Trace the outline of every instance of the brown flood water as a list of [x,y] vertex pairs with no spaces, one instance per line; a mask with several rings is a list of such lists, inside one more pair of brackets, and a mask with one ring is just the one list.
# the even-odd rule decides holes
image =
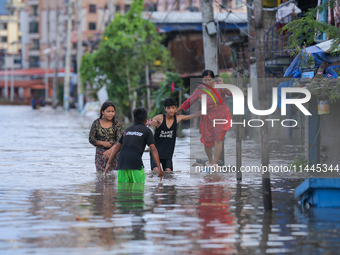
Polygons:
[[[293,197],[294,188],[301,183],[302,179],[272,178],[273,211],[268,213],[263,210],[261,177],[246,178],[240,183],[236,183],[234,175],[218,174],[202,174],[194,178],[189,174],[190,154],[188,149],[189,135],[178,140],[174,158],[175,173],[167,173],[162,181],[149,172],[148,152],[143,155],[147,176],[145,185],[137,184],[121,184],[117,185],[114,174],[105,179],[99,174],[95,173],[94,158],[95,149],[88,141],[88,132],[94,118],[80,116],[74,111],[66,113],[61,110],[54,111],[49,107],[33,110],[27,106],[0,106],[0,167],[1,171],[0,190],[0,254],[287,254],[338,254],[340,247],[340,209],[322,209],[303,210]],[[279,142],[273,142],[272,161],[280,164],[297,155],[291,146],[282,146],[286,151],[275,154],[275,147],[282,147]],[[252,141],[247,141],[243,144],[245,164],[258,163],[258,145]],[[227,146],[226,151],[230,161],[234,160],[234,151]],[[234,143],[233,138],[229,137],[230,143]]]

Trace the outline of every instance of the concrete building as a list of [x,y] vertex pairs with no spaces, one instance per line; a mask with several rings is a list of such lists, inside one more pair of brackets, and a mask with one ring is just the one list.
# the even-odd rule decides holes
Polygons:
[[[64,67],[66,48],[67,12],[69,0],[25,0],[25,8],[21,16],[22,22],[25,26],[22,26],[23,48],[22,52],[23,60],[23,68],[45,68],[48,62],[48,68],[54,68],[54,61],[56,41],[56,6],[59,5],[59,24],[58,26],[60,38],[60,42],[59,61],[58,65],[61,69]],[[96,40],[100,37],[101,33],[103,33],[111,15],[107,5],[108,0],[90,0],[86,1],[82,0],[82,15],[81,24],[83,32],[82,39],[85,45],[93,45]],[[74,17],[72,21],[72,34],[71,38],[72,46],[72,62],[74,67],[76,56],[77,34],[77,8],[75,4],[73,7]],[[51,48],[51,52],[46,56],[42,53],[46,48]],[[122,1],[116,1],[117,5],[123,7]],[[126,4],[124,8],[129,8]],[[46,61],[49,56],[50,61]]]
[[[21,28],[22,32],[22,50],[23,68],[45,68],[48,62],[48,68],[54,68],[54,61],[56,38],[56,4],[60,5],[59,18],[59,31],[61,43],[58,68],[64,68],[66,48],[67,8],[69,0],[25,0],[24,10],[21,14],[21,23],[24,24]],[[83,39],[84,45],[88,45],[87,50],[92,50],[94,44],[100,37],[112,16],[109,9],[109,1],[105,0],[88,0],[82,2],[82,17],[81,24],[83,32]],[[177,0],[159,0],[158,2],[153,0],[145,0],[145,9],[149,11],[159,11],[176,12],[189,11],[193,12],[200,11],[200,0],[181,1]],[[234,0],[230,1],[224,1],[220,4],[214,2],[214,12],[223,12],[227,11],[236,12],[246,12],[245,6],[240,4],[239,0]],[[72,59],[73,67],[75,67],[77,34],[77,20],[72,20]],[[116,12],[123,14],[129,10],[132,0],[115,0],[115,6]],[[42,51],[50,47],[52,50],[49,54],[45,56]],[[75,5],[73,8],[75,14],[74,19],[77,17],[77,9]],[[50,61],[47,62],[48,56]]]
[[24,5],[22,0],[2,0],[0,3],[0,69],[11,68],[21,68],[21,41],[22,35],[20,29],[20,11]]

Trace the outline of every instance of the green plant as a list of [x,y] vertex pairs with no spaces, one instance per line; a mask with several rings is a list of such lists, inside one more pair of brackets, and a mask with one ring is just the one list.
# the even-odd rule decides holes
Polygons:
[[332,103],[335,103],[340,97],[340,82],[336,79],[332,79],[329,74],[328,77],[324,77],[322,73],[323,72],[320,72],[316,74],[316,75],[312,80],[311,78],[309,83],[305,84],[307,89],[319,100],[328,100]]
[[309,162],[308,161],[303,154],[301,158],[300,158],[297,156],[291,161],[289,169],[291,170],[295,170],[295,171],[299,169],[303,169],[307,166],[309,166]]
[[316,19],[318,13],[321,14],[329,8],[329,7],[333,9],[337,6],[338,0],[330,0],[322,2],[322,4],[314,8],[310,8],[303,17],[294,20],[283,27],[282,32],[287,31],[292,34],[288,39],[289,49],[293,49],[297,46],[301,46],[304,42],[306,47],[315,44],[316,36],[320,35],[324,33],[327,35],[327,38],[333,38],[331,47],[330,52],[335,52],[340,50],[340,48],[338,45],[340,41],[340,33],[338,28],[334,26],[330,25],[325,22],[321,22]]
[[[184,94],[188,89],[183,87],[183,81],[181,77],[180,77],[178,73],[171,72],[167,72],[165,80],[161,83],[159,89],[153,92],[152,97],[154,98],[154,102],[155,104],[153,112],[149,113],[149,117],[152,117],[158,114],[164,113],[164,106],[163,104],[165,99],[171,96],[179,103],[179,90],[177,89],[181,88],[182,90],[182,97],[181,102],[185,101],[184,100]],[[174,83],[176,88],[175,92],[171,93],[171,84]]]
[[298,57],[298,64],[300,68],[314,68],[315,64],[315,61],[311,53],[307,53],[305,49],[307,44],[303,43],[304,46],[298,46],[288,47],[287,50],[288,54],[292,57]]
[[[114,20],[111,22],[104,33],[98,50],[92,53],[85,54],[81,63],[80,72],[83,85],[88,81],[94,90],[98,86],[106,85],[110,100],[114,102],[119,113],[124,116],[131,116],[132,110],[132,105],[140,106],[142,101],[146,101],[145,67],[147,64],[150,70],[165,71],[174,69],[173,61],[170,56],[170,53],[164,45],[162,45],[163,36],[157,32],[155,25],[149,20],[143,19],[141,14],[144,8],[143,0],[134,0],[130,7],[130,10],[123,15],[117,13]],[[98,75],[103,78],[105,74],[105,79],[98,79]]]

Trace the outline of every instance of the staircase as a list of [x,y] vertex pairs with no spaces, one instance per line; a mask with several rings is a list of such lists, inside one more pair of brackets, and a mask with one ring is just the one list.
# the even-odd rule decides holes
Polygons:
[[[291,33],[286,32],[283,34],[279,31],[281,23],[275,23],[264,35],[264,49],[266,57],[265,65],[266,77],[269,78],[279,78],[283,77],[285,71],[291,62],[291,59],[285,48],[286,48],[288,44],[288,39]],[[290,22],[295,18],[289,14],[285,19]]]

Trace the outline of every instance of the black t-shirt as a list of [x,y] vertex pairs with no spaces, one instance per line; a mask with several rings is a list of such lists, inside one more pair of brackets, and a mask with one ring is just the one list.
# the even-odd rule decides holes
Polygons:
[[142,155],[145,149],[146,144],[150,146],[151,144],[155,144],[154,138],[151,130],[147,127],[141,122],[135,122],[134,124],[125,129],[119,141],[122,145],[120,152],[118,164],[118,170],[129,170],[127,169],[136,170],[141,170],[143,166]]
[[172,125],[169,129],[166,124],[166,117],[164,113],[163,116],[163,121],[160,126],[156,128],[154,136],[156,148],[157,148],[160,160],[161,159],[172,159],[174,151],[176,141],[177,123],[176,115],[174,115],[174,120]]

